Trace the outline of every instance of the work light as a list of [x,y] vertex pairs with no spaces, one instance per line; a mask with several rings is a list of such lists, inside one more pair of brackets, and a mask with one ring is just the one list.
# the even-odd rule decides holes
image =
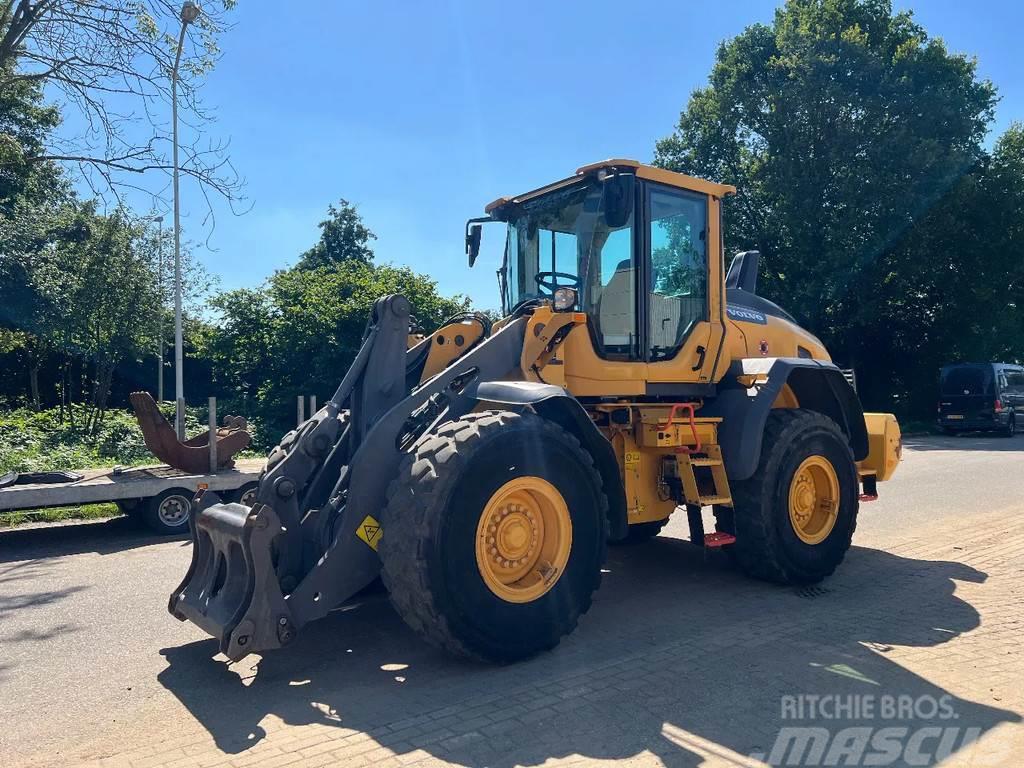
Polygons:
[[576,306],[577,300],[577,293],[574,288],[566,287],[560,287],[553,293],[553,307],[555,311],[562,312],[571,310]]

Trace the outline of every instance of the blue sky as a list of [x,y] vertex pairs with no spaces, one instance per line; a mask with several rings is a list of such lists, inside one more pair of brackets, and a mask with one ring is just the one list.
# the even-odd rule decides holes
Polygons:
[[[234,14],[235,27],[222,39],[223,58],[204,86],[204,98],[219,117],[212,131],[231,140],[232,161],[245,177],[252,210],[239,218],[217,204],[215,232],[196,253],[226,288],[258,284],[276,269],[290,265],[314,241],[328,204],[342,196],[353,202],[376,235],[377,261],[405,264],[434,276],[445,293],[468,293],[479,307],[496,307],[495,255],[486,252],[471,272],[465,265],[461,232],[466,218],[481,215],[484,203],[572,173],[577,166],[613,155],[649,161],[656,140],[670,132],[691,91],[705,82],[718,44],[754,22],[770,21],[776,3],[747,0],[719,3],[603,0],[544,2],[321,2],[293,3],[241,0]],[[955,51],[977,55],[981,75],[997,83],[1001,96],[995,131],[1024,116],[1024,69],[1018,32],[1024,25],[1024,6],[1016,0],[994,0],[981,14],[954,0],[896,4],[914,9],[917,20]],[[196,187],[182,183],[185,238],[202,242],[207,235],[200,222],[207,209]]]

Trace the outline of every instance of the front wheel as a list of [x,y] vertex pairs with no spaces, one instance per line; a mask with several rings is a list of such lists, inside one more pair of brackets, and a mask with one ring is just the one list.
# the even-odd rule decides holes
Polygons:
[[759,464],[753,476],[745,480],[732,483],[733,508],[716,508],[720,529],[735,534],[737,542],[726,549],[743,571],[757,578],[784,584],[813,584],[832,574],[850,548],[859,507],[857,470],[851,450],[844,434],[832,420],[819,413],[802,409],[784,410],[772,410],[766,425]]
[[429,641],[455,654],[499,662],[514,661],[554,647],[589,607],[600,580],[607,534],[606,499],[591,457],[568,432],[534,414],[490,411],[468,415],[419,440],[390,488],[379,549],[383,580],[398,612],[410,626]]

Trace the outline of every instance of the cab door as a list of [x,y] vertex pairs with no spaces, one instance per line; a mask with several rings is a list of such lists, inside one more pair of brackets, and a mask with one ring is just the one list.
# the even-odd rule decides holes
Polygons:
[[714,380],[714,371],[724,334],[722,311],[722,265],[719,200],[713,196],[647,182],[645,186],[644,251],[642,277],[647,298],[642,319],[644,355],[648,363],[648,395],[697,394]]

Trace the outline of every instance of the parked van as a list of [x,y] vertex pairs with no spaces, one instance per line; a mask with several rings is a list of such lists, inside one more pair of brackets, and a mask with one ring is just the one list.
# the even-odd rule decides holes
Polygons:
[[997,431],[1007,437],[1014,435],[1018,422],[1024,428],[1024,366],[1000,363],[964,363],[944,366],[941,370],[938,412],[938,426],[947,434],[970,430],[982,430]]

